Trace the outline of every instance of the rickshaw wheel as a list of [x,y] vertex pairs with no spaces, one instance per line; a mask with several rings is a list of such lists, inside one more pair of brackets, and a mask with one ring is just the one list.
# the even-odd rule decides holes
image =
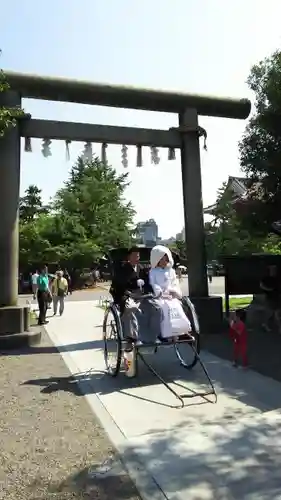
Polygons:
[[[199,334],[195,332],[191,332],[191,335],[195,338],[194,342],[190,342],[176,343],[174,346],[177,358],[179,359],[180,363],[183,367],[187,369],[191,369],[194,368],[197,363],[198,359],[198,356],[200,352],[200,336]],[[191,358],[187,360],[185,355],[184,354],[184,350],[188,349],[191,354]]]
[[107,372],[110,376],[115,377],[117,376],[120,370],[122,355],[122,328],[119,316],[116,306],[114,304],[110,304],[107,308],[105,312],[103,324],[104,357],[106,369]]

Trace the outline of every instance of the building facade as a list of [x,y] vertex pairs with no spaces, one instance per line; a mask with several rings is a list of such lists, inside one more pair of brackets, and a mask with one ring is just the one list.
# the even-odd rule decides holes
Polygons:
[[[237,199],[242,199],[246,197],[247,196],[249,181],[245,178],[229,176],[227,184],[225,190],[231,192],[233,195],[233,199],[234,203]],[[214,215],[214,211],[216,208],[216,203],[214,204],[209,206],[204,209],[204,214],[207,215]]]
[[176,238],[176,240],[183,241],[185,241],[185,228],[183,227],[182,231],[179,233],[177,233]]
[[135,232],[137,239],[139,239],[141,243],[147,246],[153,246],[158,243],[159,239],[158,232],[158,226],[154,219],[150,219],[147,221],[143,222],[139,222],[136,227],[136,232]]

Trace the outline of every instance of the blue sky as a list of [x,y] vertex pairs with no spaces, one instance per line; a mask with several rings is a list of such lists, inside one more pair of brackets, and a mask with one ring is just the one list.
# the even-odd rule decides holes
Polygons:
[[[47,4],[36,0],[11,0],[1,5],[1,29],[0,46],[2,50],[1,65],[4,69],[103,82],[227,96],[252,98],[245,82],[252,65],[280,47],[281,35],[281,0],[237,0],[230,2],[223,0],[91,0],[49,0]],[[167,237],[181,230],[183,223],[182,192],[179,153],[175,162],[167,162],[167,151],[161,151],[161,165],[151,166],[149,151],[144,151],[144,168],[135,168],[135,148],[129,148],[129,173],[131,184],[127,192],[127,198],[132,200],[137,211],[137,220],[154,217],[159,225],[161,235]],[[230,175],[239,175],[238,144],[246,124],[242,121],[200,117],[200,123],[208,131],[208,152],[201,151],[204,205],[212,203],[221,184]],[[24,107],[33,117],[107,124],[159,128],[167,128],[177,125],[177,115],[85,106],[73,104],[25,100]],[[67,177],[69,169],[83,147],[83,143],[71,144],[71,162],[66,163],[64,143],[53,142],[51,158],[42,158],[40,141],[33,141],[33,153],[22,153],[21,192],[31,183],[37,183],[47,201]],[[118,171],[122,171],[120,147],[110,146],[108,150],[108,160]],[[100,145],[94,145],[94,151],[100,154]]]

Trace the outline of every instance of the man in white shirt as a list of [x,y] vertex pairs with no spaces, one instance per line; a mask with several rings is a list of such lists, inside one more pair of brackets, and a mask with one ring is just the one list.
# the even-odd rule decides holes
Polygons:
[[38,287],[37,282],[39,275],[37,269],[32,275],[32,285],[33,299],[35,300],[37,295],[37,291]]

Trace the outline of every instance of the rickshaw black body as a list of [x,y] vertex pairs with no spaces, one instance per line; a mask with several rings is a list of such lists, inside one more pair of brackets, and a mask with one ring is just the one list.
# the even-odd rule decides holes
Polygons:
[[[156,354],[158,350],[167,347],[173,347],[181,366],[187,370],[191,370],[199,362],[207,378],[211,389],[207,392],[193,393],[193,396],[200,396],[205,398],[209,395],[214,395],[215,401],[209,402],[216,402],[217,398],[214,386],[204,365],[200,357],[200,328],[198,319],[195,308],[189,297],[183,297],[182,302],[183,308],[190,321],[192,329],[190,333],[168,341],[159,341],[151,343],[140,344],[131,340],[130,343],[135,352],[136,358],[136,376],[137,374],[138,360],[141,360],[145,365],[180,401],[183,408],[184,406],[184,397],[190,397],[190,394],[179,394],[166,382],[147,360],[147,352]],[[103,326],[104,354],[106,369],[108,374],[113,377],[117,376],[121,369],[123,354],[128,345],[128,339],[124,338],[120,312],[118,305],[112,300],[107,300],[104,317]],[[109,255],[113,272],[126,258],[128,250],[123,248],[121,249],[113,249]],[[149,264],[151,248],[145,247],[140,247],[140,263],[143,265]],[[116,345],[116,351],[115,360],[112,365],[109,360],[109,352],[108,345],[109,341],[114,341]],[[184,345],[191,349],[192,355],[191,359],[187,362],[181,352],[181,347]],[[137,293],[132,295],[135,300],[145,300],[150,296]],[[173,252],[173,257],[175,265],[180,264],[179,256]],[[112,318],[109,323],[110,316]]]

